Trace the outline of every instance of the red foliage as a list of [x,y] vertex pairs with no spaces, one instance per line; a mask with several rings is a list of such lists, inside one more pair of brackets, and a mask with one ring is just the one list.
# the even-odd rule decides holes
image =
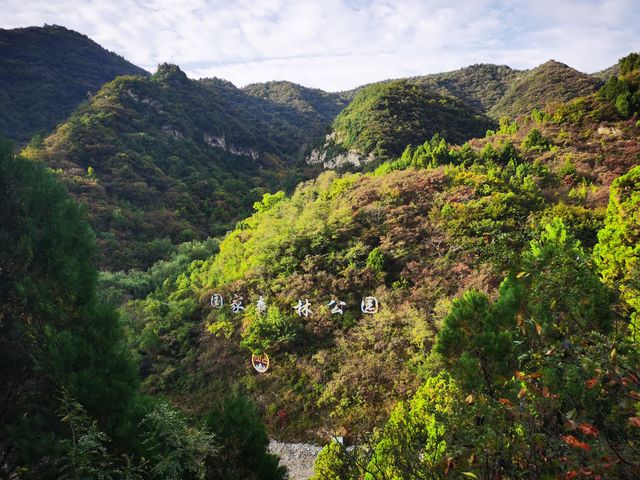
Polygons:
[[568,445],[572,447],[581,449],[585,451],[590,451],[591,447],[587,444],[578,440],[577,438],[572,435],[565,435],[563,436],[562,437],[563,441]]
[[579,425],[578,424],[578,429],[585,435],[589,436],[596,437],[599,433],[598,429],[594,426],[584,422]]

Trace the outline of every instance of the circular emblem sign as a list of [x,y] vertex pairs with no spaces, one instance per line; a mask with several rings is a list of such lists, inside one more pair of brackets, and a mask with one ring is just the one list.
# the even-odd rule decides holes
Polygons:
[[252,354],[251,361],[254,368],[257,372],[262,373],[266,372],[269,367],[269,358],[267,354],[260,355]]

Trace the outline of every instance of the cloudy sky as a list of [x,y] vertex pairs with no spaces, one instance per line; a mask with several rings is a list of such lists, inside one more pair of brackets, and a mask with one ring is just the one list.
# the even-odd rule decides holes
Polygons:
[[154,71],[157,64],[165,61],[178,64],[192,78],[215,76],[225,78],[240,86],[254,82],[284,79],[329,90],[341,90],[377,80],[445,71],[477,63],[506,64],[516,68],[530,68],[552,58],[589,73],[605,68],[627,53],[640,50],[640,2],[636,0],[516,0],[500,2],[477,0],[170,0],[0,0],[2,10],[1,27],[8,28],[32,25],[59,24],[78,31],[147,70]]

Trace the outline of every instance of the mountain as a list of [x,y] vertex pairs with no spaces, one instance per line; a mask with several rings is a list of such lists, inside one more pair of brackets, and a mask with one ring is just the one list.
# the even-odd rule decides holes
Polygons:
[[31,143],[23,152],[27,157],[42,161],[59,174],[73,195],[88,206],[91,220],[102,249],[101,267],[120,269],[147,266],[168,253],[172,244],[223,233],[232,227],[265,192],[295,185],[303,168],[296,167],[302,146],[321,130],[319,123],[322,116],[313,111],[309,112],[309,131],[297,124],[299,110],[242,92],[228,82],[218,79],[190,80],[176,65],[160,65],[153,77],[129,76],[119,77],[106,85],[81,106],[44,141]]
[[620,67],[618,63],[609,67],[600,71],[593,73],[592,76],[604,82],[613,76],[619,75],[620,71]]
[[311,154],[309,163],[322,163],[326,167],[352,163],[359,165],[374,158],[392,158],[400,155],[406,146],[410,144],[416,145],[437,134],[452,142],[461,143],[470,138],[480,136],[494,125],[493,121],[477,112],[457,98],[434,92],[430,89],[406,80],[399,80],[369,85],[359,90],[349,104],[333,121],[331,133],[322,147]]
[[412,78],[411,81],[429,88],[441,93],[456,97],[473,107],[479,112],[488,113],[491,109],[504,95],[509,88],[524,72],[513,69],[505,65],[477,64],[449,72],[434,74]]
[[530,112],[535,108],[539,109],[552,102],[563,102],[595,92],[602,82],[596,78],[578,71],[562,63],[551,60],[525,73],[512,83],[499,101],[490,108],[488,114],[494,118],[498,118],[504,115],[512,117]]
[[[1,384],[0,467],[10,478],[286,478],[286,473],[267,449],[269,440],[329,442],[318,458],[314,480],[378,478],[638,478],[640,438],[640,314],[640,142],[640,55],[633,54],[621,60],[619,73],[595,93],[599,81],[553,61],[526,73],[483,64],[429,78],[386,81],[335,95],[282,81],[239,88],[220,78],[190,80],[176,65],[162,64],[154,75],[121,75],[103,85],[47,137],[35,136],[17,156],[8,142],[0,142],[0,270]],[[321,171],[304,160],[326,131],[325,145],[309,155],[321,161],[377,159],[360,172]],[[98,239],[100,274],[92,263],[96,248],[85,214]]]
[[[591,272],[589,253],[605,223],[610,187],[616,178],[631,171],[640,161],[636,119],[623,117],[612,101],[593,94],[564,103],[557,103],[514,121],[502,121],[499,130],[456,147],[436,139],[406,150],[401,158],[382,163],[375,171],[366,173],[325,172],[316,179],[300,184],[292,195],[266,195],[255,206],[255,213],[238,224],[207,259],[198,258],[179,273],[175,272],[146,299],[131,301],[121,309],[131,329],[132,348],[140,353],[148,392],[170,395],[191,412],[206,408],[223,392],[240,388],[258,401],[272,436],[286,441],[327,440],[328,432],[358,442],[383,423],[395,405],[448,366],[458,351],[441,358],[432,350],[448,316],[471,311],[468,329],[477,329],[488,317],[472,312],[505,292],[500,285],[507,275],[520,279],[522,289],[533,289],[528,282],[538,273],[563,276],[537,284],[532,306],[551,303],[548,318],[530,326],[536,346],[540,335],[551,335],[553,321],[562,322],[581,308],[603,321],[614,313],[584,308],[592,294],[579,290],[600,281]],[[541,236],[550,235],[568,247],[581,242],[562,262],[549,256],[536,268],[522,266],[522,258],[550,253],[536,245]],[[269,354],[270,366],[267,374],[256,374],[249,361],[252,352]],[[473,306],[452,309],[456,298],[476,299],[475,295],[488,295]],[[380,305],[376,315],[362,312],[364,298],[375,297]],[[482,387],[462,387],[461,410],[469,393],[484,395]],[[584,275],[579,282],[567,263],[579,262]],[[468,367],[471,379],[484,381],[475,362]],[[503,332],[520,331],[515,314],[511,318]],[[211,295],[221,295],[226,303],[219,309],[212,306]],[[513,406],[522,387],[516,380],[517,388],[508,395]],[[558,223],[570,233],[545,233]],[[256,303],[262,296],[268,309],[260,314]],[[502,298],[501,309],[517,301]],[[492,340],[480,331],[472,338]],[[466,371],[463,357],[456,374]],[[242,309],[230,310],[233,298]],[[554,359],[552,352],[534,357]],[[309,301],[310,312],[299,310]],[[342,312],[331,312],[337,303]]]
[[398,156],[407,144],[415,145],[437,133],[453,143],[462,143],[469,138],[481,136],[483,132],[494,127],[500,117],[524,114],[553,102],[562,102],[595,92],[602,82],[596,78],[554,61],[549,61],[530,71],[519,71],[503,65],[479,64],[449,72],[375,83],[344,93],[353,95],[351,102],[334,120],[331,131],[322,146],[316,148],[308,158],[310,164],[321,164],[328,168],[351,165],[359,166],[372,161]]
[[44,26],[8,30],[0,29],[0,134],[19,143],[27,142],[35,133],[48,133],[68,116],[78,105],[100,89],[102,85],[120,75],[137,75],[148,76],[147,72],[112,52],[107,51],[84,35],[60,26]]
[[328,92],[318,89],[308,88],[288,81],[273,81],[271,82],[251,84],[244,87],[241,90],[249,95],[267,100],[277,112],[291,124],[297,125],[314,136],[320,136],[326,133],[327,126],[331,123],[336,116],[349,102],[348,94]]

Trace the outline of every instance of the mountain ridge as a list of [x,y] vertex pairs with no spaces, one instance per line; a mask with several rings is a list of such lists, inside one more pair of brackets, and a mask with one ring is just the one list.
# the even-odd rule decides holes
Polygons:
[[103,48],[83,34],[55,25],[50,25],[43,27],[30,27],[8,30],[0,28],[0,133],[20,143],[28,141],[35,133],[49,133],[59,123],[66,119],[80,103],[87,100],[87,96],[96,92],[105,83],[122,74],[150,75],[146,71],[130,63],[120,56]]

